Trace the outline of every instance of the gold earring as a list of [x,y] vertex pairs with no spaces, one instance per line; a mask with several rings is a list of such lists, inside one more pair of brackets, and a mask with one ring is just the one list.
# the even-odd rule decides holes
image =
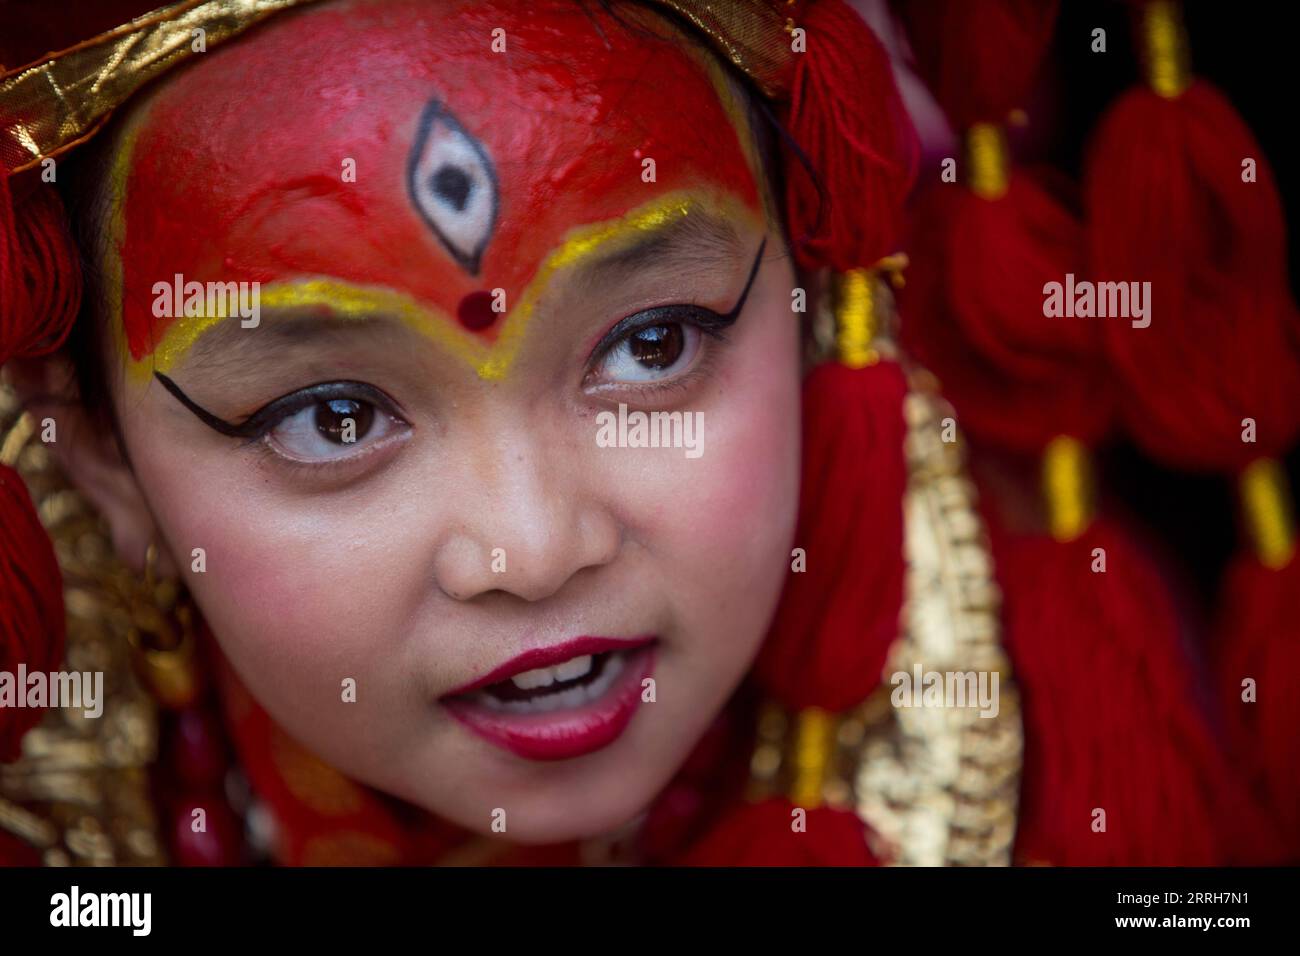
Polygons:
[[124,597],[128,619],[127,638],[134,651],[137,675],[162,707],[177,710],[192,705],[199,696],[193,607],[177,579],[158,580],[156,569],[159,553],[156,544],[150,543],[146,550],[143,583],[137,578]]

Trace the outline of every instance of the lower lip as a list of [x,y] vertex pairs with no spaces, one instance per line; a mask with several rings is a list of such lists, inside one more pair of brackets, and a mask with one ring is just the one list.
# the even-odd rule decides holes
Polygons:
[[594,752],[608,746],[623,734],[639,706],[643,681],[652,673],[655,660],[654,645],[646,645],[627,653],[622,671],[615,682],[602,697],[574,709],[534,714],[519,714],[496,711],[470,700],[444,700],[443,704],[457,720],[487,741],[525,759],[544,761],[564,760]]

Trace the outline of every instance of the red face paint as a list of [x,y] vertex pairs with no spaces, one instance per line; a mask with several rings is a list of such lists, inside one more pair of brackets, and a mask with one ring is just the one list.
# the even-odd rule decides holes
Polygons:
[[[311,9],[273,21],[169,80],[140,124],[127,177],[122,242],[124,331],[132,359],[150,355],[173,320],[152,315],[150,290],[157,281],[287,281],[326,276],[360,286],[395,289],[493,343],[506,313],[493,310],[493,290],[502,290],[507,313],[545,260],[575,226],[611,221],[667,193],[704,186],[726,191],[754,211],[760,198],[739,134],[703,64],[676,39],[658,41],[637,35],[604,13],[564,0],[527,5],[480,1],[439,8],[420,0]],[[492,52],[493,30],[505,30],[506,53]],[[654,159],[655,183],[643,181],[644,158]],[[345,181],[345,167],[355,164],[355,182]]]

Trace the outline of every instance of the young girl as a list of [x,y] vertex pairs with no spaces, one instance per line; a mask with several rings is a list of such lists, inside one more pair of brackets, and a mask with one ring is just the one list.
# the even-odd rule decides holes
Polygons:
[[[64,660],[58,570],[17,473],[4,470],[2,671],[107,671],[106,724],[134,721],[134,738],[64,708],[34,730],[37,708],[0,709],[16,771],[1,777],[0,845],[14,862],[367,863],[630,861],[664,863],[1231,863],[1256,814],[1234,782],[1176,658],[1145,660],[1174,685],[1158,704],[1109,697],[1100,673],[1096,707],[1158,757],[1146,767],[1084,725],[1050,733],[1021,722],[1015,665],[1000,649],[998,588],[944,406],[890,342],[889,278],[916,152],[881,46],[843,3],[472,3],[407,0],[176,4],[4,81],[3,361],[24,416],[5,445],[59,541],[71,627]],[[42,751],[94,740],[99,789],[81,800],[43,779]],[[119,567],[53,504],[57,472],[104,521]],[[1043,740],[1075,740],[1064,761],[1037,759]],[[1073,675],[1036,672],[1039,701]]]

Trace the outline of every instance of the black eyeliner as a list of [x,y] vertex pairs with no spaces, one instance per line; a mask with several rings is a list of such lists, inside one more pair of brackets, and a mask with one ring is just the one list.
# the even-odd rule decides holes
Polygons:
[[237,425],[228,422],[212,414],[189,398],[174,381],[162,373],[155,371],[154,375],[164,388],[203,423],[218,433],[232,437],[249,437],[253,433],[246,428],[248,421]]
[[321,383],[298,390],[274,400],[256,411],[242,422],[232,423],[213,415],[186,395],[175,382],[161,372],[155,372],[155,377],[177,400],[203,423],[222,435],[254,441],[266,433],[274,424],[291,414],[318,403],[338,399],[354,399],[359,396],[390,414],[394,414],[391,401],[379,390],[365,383],[349,381]]
[[717,335],[737,320],[747,300],[759,270],[766,244],[765,236],[753,261],[746,283],[738,300],[728,312],[723,315],[696,305],[668,305],[651,308],[627,317],[619,322],[607,332],[592,350],[592,356],[602,356],[615,343],[631,332],[665,323],[655,321],[661,318],[666,321],[679,322],[687,318],[706,332]]

